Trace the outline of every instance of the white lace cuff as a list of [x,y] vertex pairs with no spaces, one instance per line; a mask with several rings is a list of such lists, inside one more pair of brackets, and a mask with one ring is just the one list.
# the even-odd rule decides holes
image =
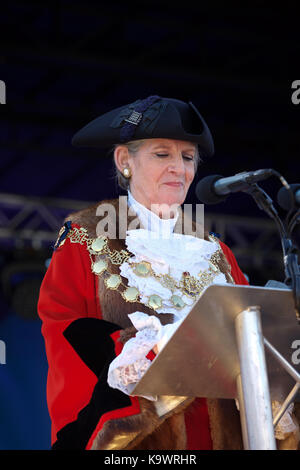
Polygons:
[[[125,394],[130,395],[135,385],[142,377],[151,364],[150,360],[146,358],[147,355],[154,346],[157,345],[158,353],[162,349],[172,334],[175,332],[182,320],[176,322],[168,325],[161,325],[159,319],[154,316],[150,316],[138,311],[128,316],[135,327],[138,330],[135,337],[131,338],[126,342],[120,355],[115,358],[111,363],[109,367],[107,380],[110,387],[121,390]],[[148,396],[143,397],[153,401],[157,400],[157,396],[152,397]]]
[[[279,421],[275,429],[275,435],[276,439],[282,440],[286,438],[288,434],[297,430],[297,427],[294,422],[292,418],[292,414],[294,406],[294,403],[291,403],[288,407],[283,415]],[[272,409],[273,417],[276,417],[275,416],[281,407],[281,403],[277,401],[272,401]]]
[[[275,438],[279,440],[284,440],[290,432],[294,432],[298,429],[292,417],[293,407],[294,409],[294,403],[291,403],[288,407],[283,415],[279,421],[275,429]],[[274,418],[281,407],[282,403],[275,400],[271,402],[272,406],[272,414]],[[236,406],[239,411],[239,403],[237,399],[235,399]]]

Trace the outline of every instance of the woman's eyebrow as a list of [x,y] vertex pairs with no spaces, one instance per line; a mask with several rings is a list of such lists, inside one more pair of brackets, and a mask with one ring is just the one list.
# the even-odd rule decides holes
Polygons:
[[[152,150],[155,150],[159,148],[160,149],[170,149],[171,146],[167,144],[158,144],[153,146]],[[186,147],[188,148],[184,148],[183,151],[194,151],[195,153],[195,147]]]
[[171,147],[167,144],[158,144],[153,146],[153,150],[160,148],[167,149],[168,149]]

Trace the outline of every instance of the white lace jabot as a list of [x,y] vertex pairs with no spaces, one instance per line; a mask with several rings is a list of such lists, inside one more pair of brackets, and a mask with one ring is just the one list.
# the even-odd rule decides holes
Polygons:
[[[215,242],[173,232],[178,216],[173,219],[163,220],[140,204],[129,194],[129,203],[134,209],[145,228],[127,231],[126,246],[134,256],[120,266],[120,272],[127,280],[128,286],[137,288],[141,295],[141,302],[147,305],[147,298],[154,294],[160,296],[164,301],[162,308],[155,310],[159,313],[172,313],[174,317],[174,323],[162,326],[158,318],[137,311],[129,315],[130,320],[137,330],[136,336],[127,341],[120,355],[115,358],[110,365],[108,373],[108,383],[112,388],[116,388],[129,395],[152,362],[145,357],[156,344],[159,352],[190,311],[195,301],[178,291],[171,293],[181,296],[185,306],[178,311],[168,300],[170,296],[170,290],[155,277],[145,277],[137,275],[132,268],[133,264],[143,261],[149,262],[154,272],[158,275],[169,274],[178,284],[184,271],[188,271],[191,276],[197,277],[200,272],[207,271],[210,265],[209,258],[219,249],[219,245]],[[223,273],[217,272],[212,282],[220,284],[227,282]],[[153,400],[157,397],[145,397]]]
[[[120,272],[123,277],[127,278],[129,287],[135,287],[140,291],[142,303],[147,304],[148,300],[151,295],[157,295],[164,300],[162,307],[156,309],[157,313],[171,313],[175,315],[175,319],[178,320],[187,315],[195,301],[189,295],[183,295],[179,289],[172,292],[172,294],[180,296],[185,303],[185,307],[179,310],[168,300],[171,296],[171,292],[167,285],[162,285],[159,279],[152,277],[144,277],[137,275],[132,267],[137,263],[144,261],[151,263],[151,267],[157,275],[170,275],[179,285],[182,278],[183,272],[187,272],[192,276],[197,278],[199,273],[208,270],[210,266],[210,256],[217,251],[219,247],[217,243],[208,241],[187,235],[170,233],[168,239],[160,238],[154,238],[150,232],[144,229],[131,230],[127,232],[126,243],[128,249],[134,256],[120,266]],[[223,273],[217,273],[213,281],[219,283],[225,283],[226,279]]]

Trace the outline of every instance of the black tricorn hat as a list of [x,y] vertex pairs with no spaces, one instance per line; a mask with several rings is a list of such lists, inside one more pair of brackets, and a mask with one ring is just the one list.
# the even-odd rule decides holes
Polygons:
[[212,156],[214,152],[214,145],[212,136],[207,125],[199,112],[192,102],[186,103],[180,100],[153,95],[142,100],[138,100],[130,104],[119,107],[100,116],[90,122],[75,134],[72,140],[72,145],[80,147],[93,147],[97,148],[110,147],[116,144],[125,143],[130,141],[151,138],[165,138],[188,141],[197,143],[199,147],[200,156]]

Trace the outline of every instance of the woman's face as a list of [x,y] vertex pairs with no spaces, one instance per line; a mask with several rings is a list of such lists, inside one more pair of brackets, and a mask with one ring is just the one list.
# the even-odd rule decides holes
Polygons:
[[135,155],[128,154],[128,166],[130,167],[132,175],[130,179],[130,190],[134,198],[149,209],[154,204],[179,205],[184,202],[186,195],[195,175],[195,161],[196,145],[186,141],[158,138],[156,139],[147,139],[141,146]]

